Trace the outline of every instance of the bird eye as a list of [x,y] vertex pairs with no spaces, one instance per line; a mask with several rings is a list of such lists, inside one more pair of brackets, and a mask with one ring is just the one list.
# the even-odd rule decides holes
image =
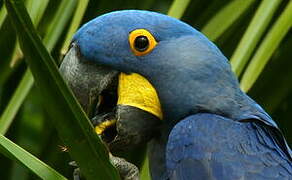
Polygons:
[[147,37],[145,36],[140,36],[136,37],[136,38],[134,42],[134,46],[136,50],[142,52],[146,50],[147,50],[147,49],[149,46],[149,41]]
[[132,52],[137,56],[140,56],[145,55],[149,53],[153,50],[157,43],[155,39],[150,32],[144,29],[136,29],[129,34],[129,41]]

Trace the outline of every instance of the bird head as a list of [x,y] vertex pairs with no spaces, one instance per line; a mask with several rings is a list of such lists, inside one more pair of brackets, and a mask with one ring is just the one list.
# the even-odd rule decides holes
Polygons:
[[[228,62],[215,45],[202,34],[190,26],[183,22],[165,15],[153,12],[136,10],[125,10],[110,13],[97,17],[80,28],[74,37],[70,49],[61,66],[61,70],[81,103],[88,113],[95,107],[100,105],[101,97],[105,91],[113,97],[104,98],[104,101],[111,101],[107,107],[111,113],[114,109],[117,121],[113,123],[98,119],[99,123],[106,122],[104,126],[116,125],[117,134],[112,142],[123,142],[116,139],[128,139],[128,145],[131,141],[128,135],[134,132],[137,144],[143,140],[150,139],[150,135],[145,138],[137,137],[143,134],[152,134],[161,121],[177,121],[192,112],[206,107],[217,108],[216,103],[208,104],[212,96],[235,84],[236,80],[229,77],[231,73]],[[138,108],[134,109],[119,110],[122,105]],[[102,113],[102,118],[115,119],[110,115]]]

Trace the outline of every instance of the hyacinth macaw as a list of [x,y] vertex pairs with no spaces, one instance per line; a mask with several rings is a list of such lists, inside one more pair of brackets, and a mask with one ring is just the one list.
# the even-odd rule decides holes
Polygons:
[[192,27],[178,20],[165,15],[153,12],[136,10],[124,10],[106,14],[96,18],[84,25],[74,36],[71,47],[61,66],[61,71],[83,106],[93,119],[93,123],[96,127],[96,132],[102,136],[111,150],[121,149],[144,143],[151,139],[148,150],[151,176],[153,180],[180,179],[269,179],[292,179],[292,162],[291,151],[277,125],[267,113],[252,99],[240,90],[238,81],[231,70],[229,62],[216,46],[203,35]]

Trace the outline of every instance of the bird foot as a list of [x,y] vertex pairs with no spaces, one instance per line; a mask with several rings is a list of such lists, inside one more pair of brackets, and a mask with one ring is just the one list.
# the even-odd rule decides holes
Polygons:
[[115,166],[119,173],[122,179],[123,180],[139,180],[139,169],[133,164],[129,162],[122,158],[118,157],[116,157],[110,154],[109,156],[110,158],[111,163]]
[[[109,154],[110,161],[118,171],[120,176],[122,180],[139,180],[139,171],[137,167],[133,164],[129,162],[122,158],[113,156],[114,155]],[[82,178],[80,170],[77,165],[75,161],[73,161],[68,164],[76,168],[74,169],[73,174],[73,180],[80,180],[84,179]]]

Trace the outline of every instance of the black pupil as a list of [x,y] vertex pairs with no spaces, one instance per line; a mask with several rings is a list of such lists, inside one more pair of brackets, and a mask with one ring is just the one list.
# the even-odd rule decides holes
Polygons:
[[135,49],[141,52],[145,51],[148,47],[149,46],[149,42],[147,37],[142,35],[137,37],[136,38],[134,42]]

